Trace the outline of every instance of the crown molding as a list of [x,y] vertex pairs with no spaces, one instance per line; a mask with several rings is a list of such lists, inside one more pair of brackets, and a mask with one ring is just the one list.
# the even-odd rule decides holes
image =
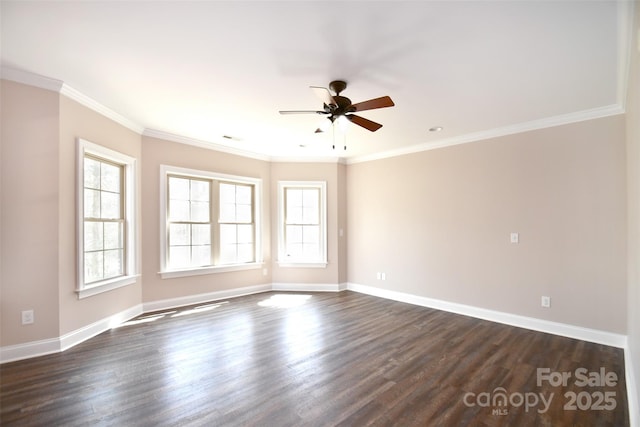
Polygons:
[[612,104],[612,105],[566,114],[523,123],[466,134],[450,138],[415,145],[394,150],[390,150],[370,155],[361,156],[347,159],[347,164],[353,164],[394,157],[462,144],[486,140],[494,138],[548,128],[595,119],[622,114],[626,111],[620,104]]
[[64,83],[63,84],[60,90],[60,94],[65,96],[94,111],[133,131],[138,134],[142,134],[144,127],[123,116],[77,90]]
[[1,78],[7,80],[35,87],[59,93],[63,85],[63,81],[47,77],[33,73],[3,66],[0,70],[0,74]]
[[14,69],[6,67],[2,67],[0,74],[3,79],[59,93],[110,119],[139,134],[142,134],[144,128],[136,123],[114,111],[63,82],[63,81],[43,76],[23,70]]
[[212,142],[173,134],[168,132],[146,128],[142,133],[143,136],[150,137],[197,147],[236,155],[265,161],[270,161],[271,157],[267,155],[263,154],[239,149]]

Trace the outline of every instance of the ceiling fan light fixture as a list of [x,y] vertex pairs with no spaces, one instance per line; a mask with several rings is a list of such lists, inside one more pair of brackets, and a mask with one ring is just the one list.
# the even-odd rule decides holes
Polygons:
[[328,118],[322,120],[315,132],[316,133],[326,132],[331,127],[332,123],[332,121],[330,117],[326,117]]

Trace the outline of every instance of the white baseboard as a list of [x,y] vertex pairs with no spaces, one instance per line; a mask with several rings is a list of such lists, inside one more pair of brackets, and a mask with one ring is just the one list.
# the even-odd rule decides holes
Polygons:
[[445,311],[523,328],[606,345],[625,349],[627,336],[619,334],[534,318],[502,312],[481,308],[394,291],[387,290],[370,286],[349,283],[347,288],[353,291],[379,297]]
[[308,292],[338,292],[346,289],[348,284],[334,284],[294,283],[272,283],[271,290],[276,291]]
[[74,346],[142,313],[142,305],[137,305],[113,315],[56,338],[35,341],[9,346],[0,347],[0,364],[60,352]]
[[265,284],[246,287],[206,293],[161,300],[143,303],[143,311],[146,313],[156,311],[169,309],[184,306],[237,297],[258,293],[267,292],[272,290],[272,284]]
[[635,374],[635,369],[630,349],[627,344],[625,347],[625,379],[627,390],[627,396],[629,413],[630,423],[630,427],[640,427],[640,403],[639,401],[640,397],[638,393],[639,392]]

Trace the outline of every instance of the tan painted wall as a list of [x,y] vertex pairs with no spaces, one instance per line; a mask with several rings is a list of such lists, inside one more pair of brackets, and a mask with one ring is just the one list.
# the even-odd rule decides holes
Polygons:
[[[532,317],[619,333],[626,333],[626,196],[624,116],[616,116],[393,158],[350,165],[347,172],[349,240],[348,255],[349,282]],[[541,295],[552,296],[552,309],[540,308]],[[520,232],[520,244],[510,244],[510,232]],[[376,272],[386,272],[386,281],[376,280]]]
[[[626,119],[627,143],[627,165],[628,173],[627,177],[628,193],[628,311],[627,326],[629,353],[633,361],[636,387],[640,387],[640,43],[639,39],[635,38],[631,53],[631,62],[627,100],[627,115]],[[639,34],[640,28],[640,3],[636,2],[635,27],[632,34]],[[640,414],[636,414],[636,419],[640,419]],[[636,407],[640,406],[637,402]]]
[[59,287],[60,331],[62,335],[140,304],[141,300],[143,279],[139,278],[135,284],[79,300],[75,291],[77,271],[76,238],[76,172],[77,138],[81,138],[135,158],[140,162],[141,156],[141,139],[140,135],[80,104],[64,96],[60,96],[59,191],[59,236],[58,245],[59,267]]
[[[271,217],[273,265],[273,283],[313,284],[340,284],[340,273],[341,255],[339,249],[339,228],[346,228],[346,224],[339,224],[339,210],[338,203],[343,184],[339,179],[340,166],[335,163],[289,163],[273,162],[271,166],[271,180],[272,202]],[[277,186],[279,181],[327,181],[327,250],[328,264],[326,268],[312,268],[280,267],[277,262],[278,246],[278,225]]]
[[[0,319],[0,345],[4,346],[57,337],[59,333],[58,321],[59,309],[56,303],[58,296],[58,191],[57,177],[59,170],[58,129],[59,105],[57,93],[3,80],[0,87],[1,113],[1,219],[0,228],[2,232],[1,248]],[[35,313],[35,324],[21,326],[21,310],[33,309]]]
[[[266,161],[257,160],[159,139],[142,136],[142,186],[143,190],[142,205],[143,222],[142,227],[142,259],[144,283],[143,300],[148,302],[269,283],[271,282],[270,265],[271,260],[270,219],[270,164]],[[159,244],[160,240],[159,211],[160,207],[159,192],[161,164],[227,174],[263,179],[262,217],[264,222],[262,238],[265,266],[269,272],[265,276],[262,269],[237,272],[220,273],[169,279],[163,279],[159,276],[160,264]]]

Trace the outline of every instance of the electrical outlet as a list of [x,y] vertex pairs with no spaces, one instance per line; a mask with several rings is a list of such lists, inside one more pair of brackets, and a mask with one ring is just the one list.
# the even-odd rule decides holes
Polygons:
[[381,273],[381,280],[385,281],[386,279],[386,273]]
[[33,324],[34,322],[34,311],[32,310],[26,310],[21,312],[22,324],[23,325]]
[[510,242],[513,243],[519,243],[519,233],[516,233],[514,232],[510,234]]
[[381,280],[382,276],[382,273],[381,272],[377,272],[376,275],[377,280]]
[[551,297],[547,296],[542,296],[541,299],[541,306],[545,308],[550,308],[551,304]]

